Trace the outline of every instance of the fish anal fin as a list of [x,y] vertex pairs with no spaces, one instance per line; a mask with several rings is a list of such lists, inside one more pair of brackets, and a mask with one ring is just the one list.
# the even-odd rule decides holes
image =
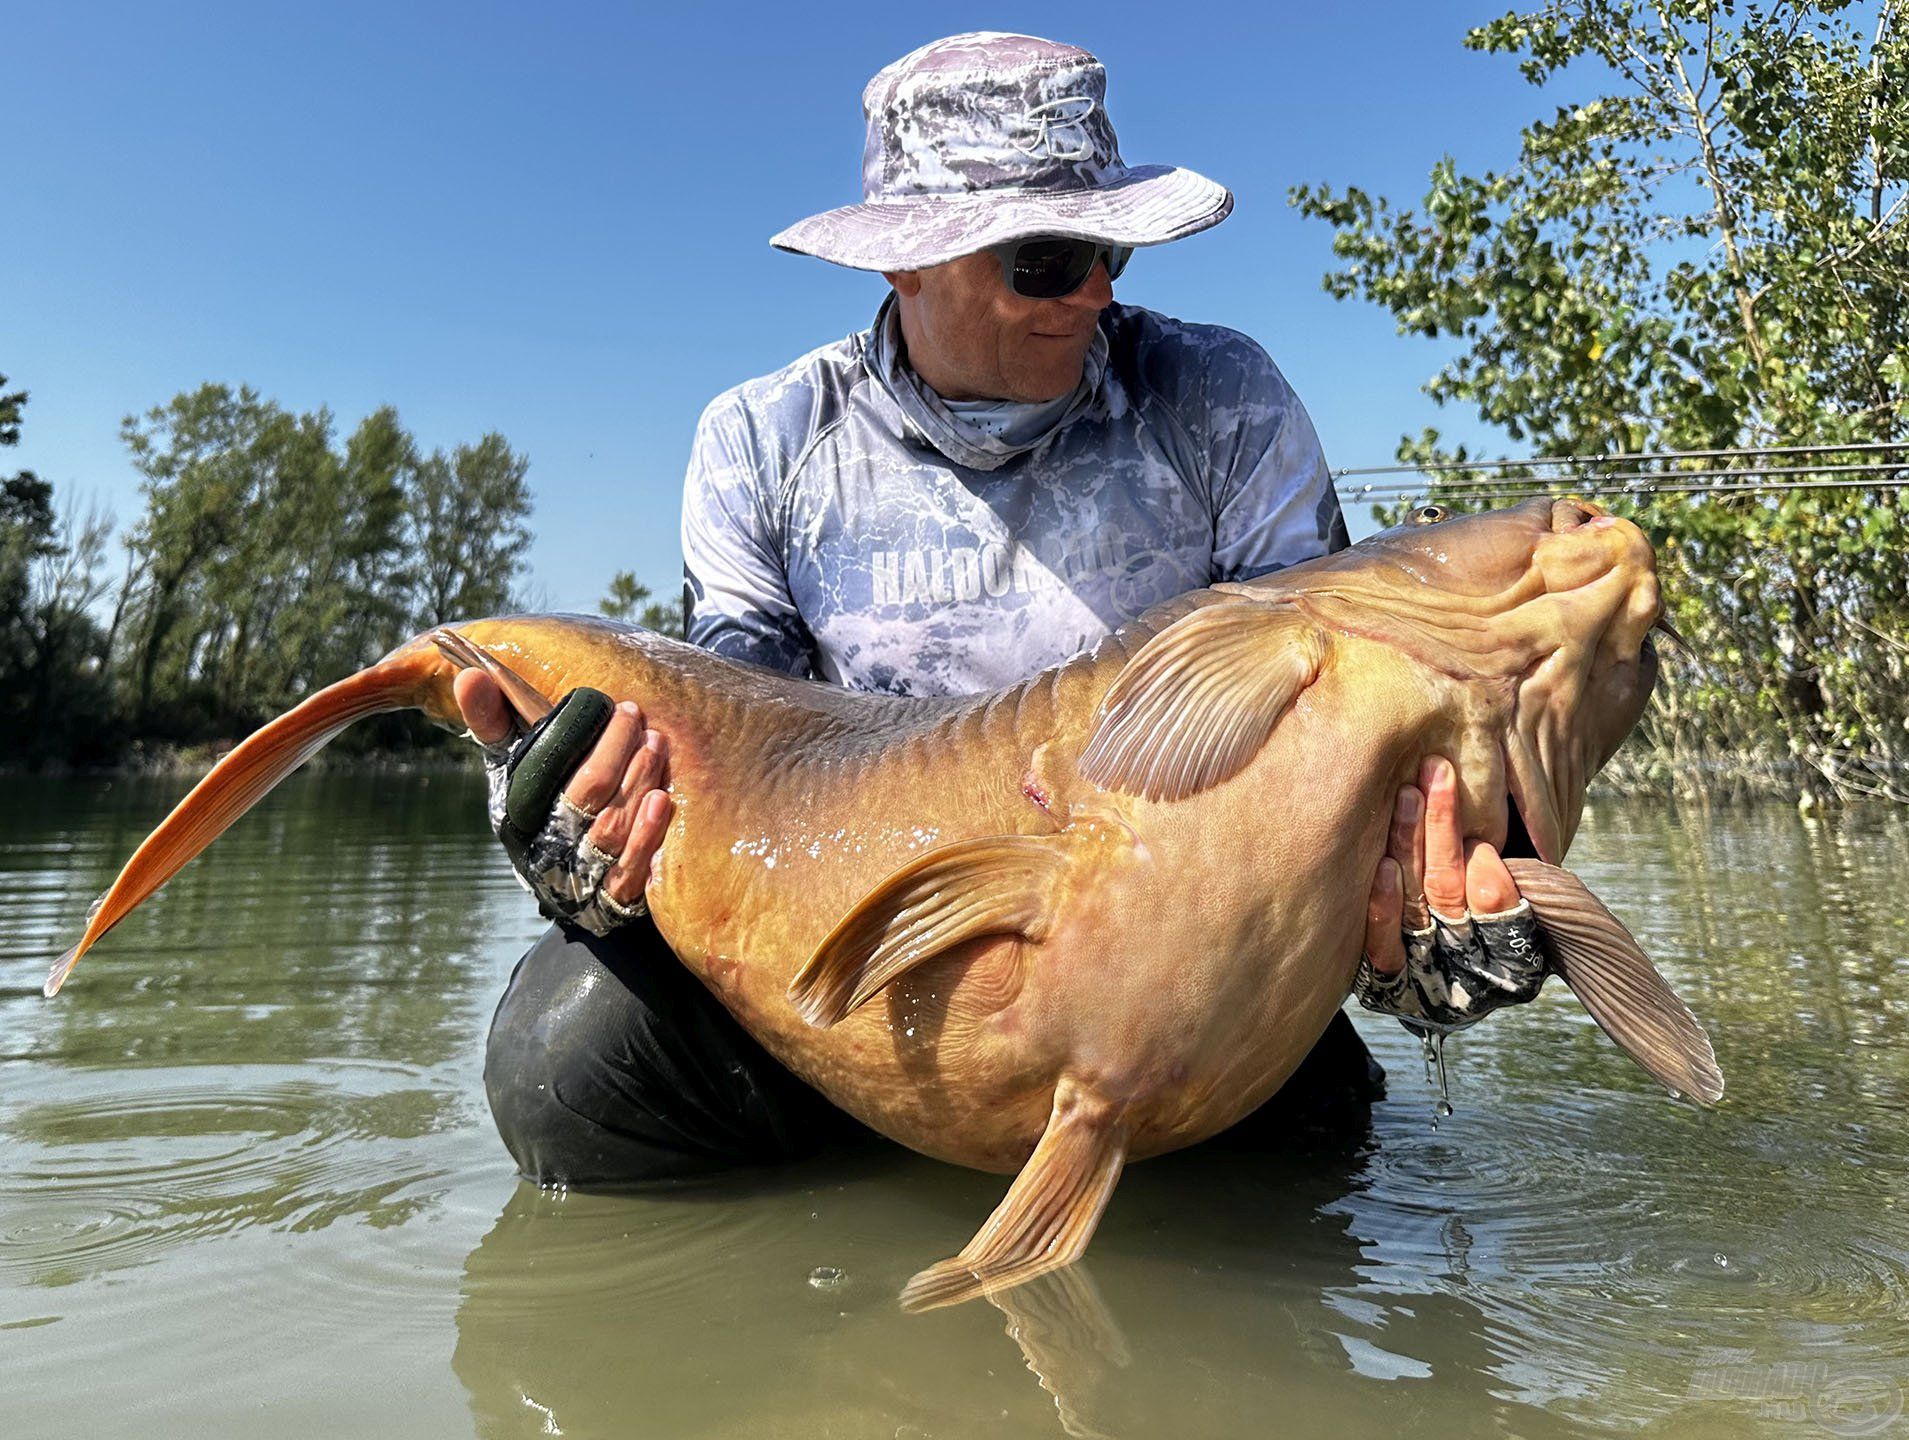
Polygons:
[[906,972],[970,940],[992,935],[1015,935],[1038,942],[1051,924],[1055,894],[1070,863],[1071,839],[1063,836],[998,835],[938,847],[890,875],[843,918],[791,981],[788,992],[791,1003],[809,1024],[825,1028],[840,1021]]
[[1062,1078],[1043,1137],[994,1212],[959,1254],[912,1277],[901,1296],[903,1309],[913,1312],[946,1306],[1004,1290],[1070,1264],[1084,1253],[1119,1177],[1129,1143],[1120,1107],[1071,1078]]
[[1081,775],[1099,788],[1159,800],[1176,800],[1198,793],[1234,776],[1252,760],[1300,692],[1316,678],[1327,644],[1324,632],[1292,605],[1241,601],[1206,606],[1176,621],[1147,642],[1117,676],[1103,698],[1096,726],[1078,761]]
[[1724,1081],[1707,1033],[1650,962],[1634,938],[1576,875],[1559,867],[1528,859],[1508,859],[1505,864],[1544,928],[1554,968],[1601,1027],[1638,1064],[1669,1088],[1709,1106],[1723,1095]]

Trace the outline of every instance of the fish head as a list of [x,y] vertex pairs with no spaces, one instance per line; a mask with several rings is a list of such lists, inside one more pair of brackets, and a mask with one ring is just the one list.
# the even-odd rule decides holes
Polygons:
[[1419,507],[1405,522],[1318,562],[1310,577],[1280,571],[1302,587],[1297,598],[1329,625],[1392,644],[1454,683],[1444,688],[1463,712],[1453,727],[1480,740],[1455,756],[1468,812],[1505,817],[1471,824],[1467,834],[1504,844],[1507,800],[1521,821],[1538,859],[1559,864],[1576,833],[1586,787],[1642,716],[1659,671],[1650,631],[1665,624],[1653,549],[1640,527],[1590,501],[1543,498],[1480,514],[1457,515],[1436,504]]

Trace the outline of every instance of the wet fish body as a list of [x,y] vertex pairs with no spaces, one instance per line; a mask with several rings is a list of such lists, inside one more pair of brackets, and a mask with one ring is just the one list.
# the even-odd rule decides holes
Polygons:
[[362,715],[411,706],[459,726],[450,683],[462,662],[486,664],[527,720],[579,684],[636,700],[670,740],[674,813],[647,896],[671,949],[775,1056],[861,1120],[915,1150],[963,1165],[1018,1174],[1002,1205],[962,1254],[914,1278],[910,1305],[952,1303],[1064,1265],[1083,1250],[1125,1162],[1206,1139],[1263,1103],[1298,1065],[1348,994],[1363,938],[1365,892],[1384,846],[1393,796],[1430,753],[1456,759],[1464,833],[1504,845],[1515,808],[1540,857],[1515,871],[1551,931],[1562,974],[1617,1040],[1671,1088],[1709,1100],[1722,1091],[1707,1039],[1615,921],[1559,864],[1576,828],[1586,782],[1636,720],[1654,676],[1646,633],[1661,615],[1649,547],[1635,528],[1585,505],[1536,502],[1506,512],[1409,527],[1251,583],[1215,586],[1154,609],[1087,653],[996,694],[937,700],[864,695],[728,661],[651,633],[577,616],[476,621],[416,640],[281,717],[233,750],[142,845],[47,984],[50,994],[91,944],[329,737]]

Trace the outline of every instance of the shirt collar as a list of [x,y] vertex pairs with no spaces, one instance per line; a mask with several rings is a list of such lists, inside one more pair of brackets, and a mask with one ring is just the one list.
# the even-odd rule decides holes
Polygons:
[[924,441],[954,463],[973,469],[992,470],[1040,446],[1092,406],[1106,372],[1109,349],[1104,329],[1097,325],[1083,367],[1082,377],[1072,393],[1055,401],[1026,404],[999,435],[957,416],[907,363],[895,298],[892,291],[879,309],[870,333],[868,356],[869,370],[894,399],[903,416]]

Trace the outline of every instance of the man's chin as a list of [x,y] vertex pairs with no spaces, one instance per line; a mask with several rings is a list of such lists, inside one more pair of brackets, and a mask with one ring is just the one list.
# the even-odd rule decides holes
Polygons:
[[1083,364],[1077,363],[1069,367],[1044,367],[1015,378],[1013,399],[1021,403],[1048,403],[1072,393],[1079,383],[1083,372]]

